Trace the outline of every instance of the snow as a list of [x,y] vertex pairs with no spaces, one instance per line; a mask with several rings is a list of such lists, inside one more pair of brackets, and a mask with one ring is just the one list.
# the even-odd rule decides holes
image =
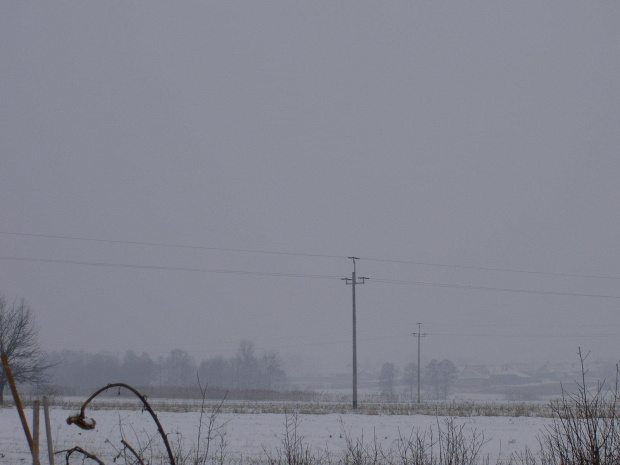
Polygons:
[[[298,430],[312,450],[317,452],[326,448],[336,454],[345,449],[345,440],[342,434],[344,428],[352,438],[363,437],[365,442],[372,442],[374,436],[385,447],[389,447],[400,435],[407,436],[415,429],[427,430],[444,421],[445,417],[418,415],[405,416],[390,415],[328,414],[320,415],[300,414]],[[94,431],[83,431],[66,423],[66,418],[75,412],[56,407],[51,409],[51,421],[55,451],[77,446],[96,454],[107,463],[111,463],[114,455],[114,447],[120,444],[119,424],[123,425],[125,436],[129,443],[137,443],[140,434],[154,435],[156,431],[154,424],[147,412],[124,410],[118,411],[102,410],[88,412],[98,423]],[[231,459],[265,457],[265,450],[275,453],[276,448],[281,447],[281,440],[285,430],[283,414],[241,414],[228,413],[219,415],[218,424],[226,423],[227,457]],[[491,455],[492,461],[500,457],[507,457],[511,452],[524,450],[526,446],[536,449],[537,436],[551,420],[544,418],[522,417],[467,417],[455,419],[457,424],[465,424],[467,429],[483,433],[486,441],[483,450]],[[0,464],[28,463],[29,456],[25,437],[16,411],[12,408],[1,408],[0,413]],[[189,446],[195,444],[199,419],[198,412],[175,413],[171,412],[160,412],[158,417],[172,444],[181,439]],[[41,430],[41,451],[42,463],[47,463],[47,449],[44,430]],[[26,410],[26,417],[32,419],[32,411]]]

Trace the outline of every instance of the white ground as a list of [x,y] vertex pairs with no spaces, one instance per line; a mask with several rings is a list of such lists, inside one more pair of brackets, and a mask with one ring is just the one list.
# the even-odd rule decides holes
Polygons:
[[[365,441],[371,440],[375,436],[385,446],[389,446],[401,434],[406,436],[415,428],[427,429],[432,426],[436,427],[438,419],[431,416],[391,416],[383,415],[330,414],[326,415],[300,415],[299,432],[314,450],[327,448],[337,455],[346,445],[341,435],[343,423],[353,439],[363,435]],[[96,454],[107,463],[112,463],[113,447],[119,444],[119,418],[122,423],[127,441],[135,446],[136,438],[134,432],[146,431],[150,434],[156,431],[149,415],[138,411],[90,411],[98,423],[95,431],[82,431],[75,426],[67,425],[65,419],[74,412],[52,407],[51,420],[55,449],[59,450],[79,446]],[[281,438],[284,433],[284,414],[222,414],[219,418],[220,422],[226,422],[228,458],[257,458],[264,455],[264,450],[274,451],[281,446]],[[518,417],[470,417],[457,419],[458,423],[483,433],[487,442],[483,450],[491,454],[492,462],[500,456],[506,458],[512,451],[521,451],[527,446],[537,448],[536,436],[551,420],[540,418]],[[0,413],[0,464],[30,463],[25,437],[16,410],[12,408],[1,408]],[[198,413],[171,413],[163,412],[158,414],[161,423],[173,443],[181,436],[188,445],[196,443],[196,429],[199,419]],[[47,447],[42,428],[41,451],[42,463],[47,464]],[[64,463],[64,457],[58,457],[55,463]],[[31,422],[32,412],[26,410],[27,417]],[[81,463],[80,459],[71,462]]]

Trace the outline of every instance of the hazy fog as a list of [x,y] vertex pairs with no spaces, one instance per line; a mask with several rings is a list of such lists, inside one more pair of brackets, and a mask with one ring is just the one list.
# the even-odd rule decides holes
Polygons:
[[357,274],[371,279],[357,288],[358,356],[361,371],[385,361],[404,363],[415,356],[414,323],[424,322],[423,359],[442,358],[471,362],[574,360],[578,345],[597,357],[617,361],[620,324],[620,2],[252,2],[105,2],[0,2],[0,291],[9,300],[25,297],[37,315],[43,348],[149,352],[156,358],[174,348],[187,349],[195,358],[234,353],[240,339],[253,339],[258,350],[277,350],[293,366],[315,371],[346,371],[351,363],[351,289],[339,278],[352,276],[351,254],[358,257]]

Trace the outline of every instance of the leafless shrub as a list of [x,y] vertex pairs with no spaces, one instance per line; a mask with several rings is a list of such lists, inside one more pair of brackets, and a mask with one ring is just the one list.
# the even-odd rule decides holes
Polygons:
[[363,431],[359,438],[353,439],[350,429],[346,428],[342,419],[340,419],[341,431],[341,435],[345,441],[345,448],[340,463],[347,465],[368,465],[382,463],[382,460],[389,460],[390,453],[385,454],[380,443],[377,439],[376,434],[373,434],[373,440],[369,443],[364,442]]
[[322,463],[319,458],[312,455],[311,450],[304,437],[301,433],[299,428],[301,420],[297,411],[290,413],[285,413],[284,420],[284,433],[281,439],[282,447],[276,448],[275,454],[269,451],[265,450],[268,465],[310,465]]
[[486,465],[490,463],[489,457],[481,452],[483,446],[486,442],[483,435],[475,430],[469,430],[466,424],[458,425],[452,417],[441,423],[438,419],[437,427],[426,430],[414,430],[407,436],[401,434],[386,450],[374,433],[370,441],[365,441],[364,436],[354,437],[341,419],[341,436],[344,440],[344,449],[336,456],[327,449],[312,451],[306,442],[299,428],[301,421],[297,413],[285,415],[284,427],[285,431],[281,438],[281,446],[273,453],[264,449],[267,458],[266,462],[272,465],[312,465],[317,464],[328,465],[332,464],[347,465]]
[[136,431],[131,423],[129,425],[133,436],[132,441],[137,445],[133,446],[129,443],[125,430],[127,426],[123,424],[123,418],[119,415],[118,428],[121,440],[120,442],[121,446],[117,448],[109,438],[105,440],[116,452],[113,461],[118,464],[122,458],[124,464],[129,465],[143,465],[154,462],[155,457],[161,455],[154,445],[157,441],[157,434],[147,434],[143,431]]
[[553,421],[540,439],[541,458],[550,464],[582,464],[603,465],[620,463],[620,418],[618,412],[618,368],[616,372],[613,388],[605,389],[605,381],[598,381],[595,388],[591,389],[586,383],[586,375],[585,362],[586,358],[579,349],[578,353],[581,365],[581,379],[576,382],[576,392],[568,392],[563,388],[562,398],[551,403]]
[[440,422],[438,416],[436,432],[433,427],[426,430],[413,430],[408,437],[401,433],[390,449],[388,454],[384,454],[384,461],[375,463],[385,463],[393,465],[487,465],[491,462],[488,454],[483,454],[482,449],[486,441],[483,434],[474,429],[470,430],[466,424],[457,424],[454,417],[447,418]]
[[511,454],[507,461],[498,461],[498,465],[552,465],[552,463],[547,461],[544,456],[536,455],[533,451],[527,448],[522,452],[518,452]]
[[485,442],[484,434],[473,429],[468,436],[465,430],[466,424],[456,425],[454,417],[445,419],[443,428],[438,424],[438,444],[439,464],[463,465],[484,464],[488,465],[490,457],[482,455],[481,450]]
[[184,447],[182,437],[179,436],[177,444],[175,448],[177,463],[179,465],[202,465],[211,464],[224,465],[226,461],[228,443],[226,439],[227,427],[227,422],[220,422],[219,418],[222,412],[222,407],[226,399],[226,393],[219,403],[214,406],[209,410],[207,408],[207,386],[203,387],[198,377],[198,385],[201,395],[201,400],[199,420],[197,431],[197,442],[195,447],[188,450]]
[[426,431],[412,430],[408,437],[399,432],[399,436],[393,445],[392,455],[390,463],[395,464],[422,465],[429,463],[433,460],[433,448],[436,444],[436,440],[432,429]]
[[581,378],[575,381],[576,390],[571,392],[562,387],[562,397],[550,403],[552,414],[552,423],[539,435],[539,450],[535,453],[528,449],[521,453],[511,454],[509,465],[614,465],[620,463],[620,431],[618,369],[616,366],[615,382],[611,388],[605,388],[605,380],[597,382],[595,388],[588,387],[585,363],[587,358],[579,348],[578,353],[581,366]]

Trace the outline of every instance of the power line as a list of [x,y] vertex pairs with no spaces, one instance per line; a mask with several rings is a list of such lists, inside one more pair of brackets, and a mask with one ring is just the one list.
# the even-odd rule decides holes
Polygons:
[[474,270],[481,271],[504,272],[528,274],[541,275],[545,275],[561,277],[572,277],[597,279],[616,280],[620,280],[620,276],[596,275],[556,272],[547,272],[543,271],[519,269],[501,268],[484,267],[464,265],[444,264],[428,262],[386,259],[366,257],[361,257],[362,260],[381,262],[403,264],[408,264],[426,266]]
[[[617,333],[593,334],[573,334],[551,335],[521,334],[505,334],[455,333],[422,333],[422,337],[428,336],[451,337],[486,337],[493,338],[498,337],[515,339],[522,338],[528,339],[533,338],[613,338],[617,337]],[[333,339],[329,340],[324,340],[317,342],[311,342],[296,344],[280,344],[272,345],[268,343],[256,346],[256,350],[271,350],[293,348],[297,348],[332,345],[341,345],[348,344],[352,341],[344,339]],[[359,338],[359,342],[366,342],[392,340],[398,339],[401,340],[409,339],[412,335],[417,339],[417,333],[400,333],[398,334]],[[230,349],[221,349],[228,351],[234,351],[238,349],[232,348]]]
[[[316,340],[316,335],[297,335],[293,337],[272,337],[255,340],[257,350],[269,350],[351,344],[351,339],[340,339],[334,332],[330,334],[322,333],[324,339]],[[617,333],[575,333],[553,334],[528,334],[524,333],[514,334],[507,334],[452,332],[432,332],[423,334],[423,336],[453,337],[518,338],[560,338],[564,339],[571,338],[617,338]],[[236,352],[239,339],[221,340],[210,340],[210,341],[184,345],[192,351],[197,351],[196,347],[205,352]],[[358,341],[363,342],[404,340],[411,338],[411,333],[402,333],[398,331],[383,331],[382,335],[358,337]],[[564,326],[564,328],[571,329],[581,328],[588,325],[576,325],[572,326]],[[376,334],[375,328],[357,331]],[[313,342],[299,342],[304,339],[313,339]],[[589,325],[591,326],[620,326],[618,325]],[[159,343],[153,343],[155,347]],[[511,325],[501,325],[513,327]],[[299,341],[294,343],[289,341]],[[416,333],[412,334],[417,337]]]
[[[84,261],[36,258],[30,257],[16,257],[4,256],[0,260],[49,263],[73,265],[96,266],[114,268],[137,269],[206,273],[243,275],[319,279],[343,279],[338,276],[330,275],[287,273],[237,270],[207,269],[200,268],[146,265]],[[542,295],[611,299],[620,299],[620,296],[614,295],[583,293],[576,293],[542,290],[536,290],[513,288],[505,288],[428,282],[385,279],[373,279],[373,282],[384,284],[394,284],[467,290],[474,290]]]
[[[229,248],[182,244],[141,241],[117,240],[101,238],[93,238],[74,236],[43,234],[11,232],[7,231],[0,231],[0,235],[6,235],[28,237],[44,238],[116,244],[137,245],[160,247],[228,252],[307,257],[319,258],[342,259],[349,258],[343,255],[319,254],[300,252],[252,249]],[[373,257],[361,257],[362,260],[389,263],[470,270],[541,275],[561,277],[615,280],[620,280],[620,276],[583,274],[559,272],[551,272],[535,270],[504,268],[484,267],[468,265],[461,265],[409,260],[397,260]]]
[[468,290],[479,290],[497,292],[523,293],[528,294],[551,295],[561,296],[598,298],[613,299],[620,299],[620,296],[600,294],[580,293],[575,293],[541,290],[536,290],[513,288],[505,288],[485,286],[462,285],[458,284],[442,283],[415,281],[408,281],[388,279],[373,278],[373,282],[380,283],[396,284],[420,286],[446,288],[450,288]]
[[310,274],[301,274],[289,273],[236,270],[209,269],[197,268],[150,265],[142,265],[115,263],[51,259],[46,259],[26,257],[0,257],[0,260],[35,262],[76,265],[94,266],[118,268],[157,270],[189,272],[244,275],[301,278],[320,279],[341,279],[337,276]]
[[584,334],[580,333],[576,334],[512,334],[503,334],[465,333],[432,333],[430,335],[444,337],[486,337],[493,338],[497,337],[506,338],[560,338],[564,339],[571,338],[603,338],[612,337],[617,338],[618,334],[616,333],[594,334]]
[[74,236],[52,235],[43,234],[23,233],[8,232],[0,231],[0,235],[8,235],[29,237],[46,238],[91,242],[132,245],[141,245],[159,247],[188,249],[245,253],[283,255],[322,258],[346,258],[345,256],[322,254],[314,254],[299,252],[290,252],[269,250],[228,248],[178,244],[154,242],[117,240],[98,238],[91,238]]
[[[505,327],[514,328],[531,328],[531,324],[510,324],[506,323],[502,324],[476,323],[424,323],[432,326],[457,326],[461,328],[465,326],[468,327],[491,327],[507,328]],[[588,327],[592,328],[605,327],[605,328],[612,327],[620,327],[620,324],[589,324],[567,325],[558,325],[554,324],[552,328],[581,328]]]

